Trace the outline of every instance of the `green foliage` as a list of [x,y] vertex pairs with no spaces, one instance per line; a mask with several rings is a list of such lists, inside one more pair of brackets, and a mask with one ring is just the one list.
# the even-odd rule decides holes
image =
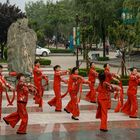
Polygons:
[[69,0],[63,0],[56,3],[51,3],[53,2],[49,1],[45,4],[43,1],[31,2],[27,3],[26,6],[26,12],[29,19],[30,25],[38,34],[39,31],[39,36],[41,31],[41,38],[39,38],[38,37],[39,43],[41,39],[41,43],[43,40],[45,44],[46,42],[45,38],[46,39],[51,39],[55,34],[58,40],[63,36],[63,37],[68,39],[69,35],[71,32],[73,26],[74,20],[74,15],[75,15],[73,7],[73,1]]
[[39,59],[40,65],[45,65],[43,66],[47,65],[51,65],[51,60],[47,59]]
[[[86,44],[98,44],[101,38],[104,43],[106,38],[109,38],[111,45],[113,42],[118,48],[118,43],[120,46],[124,43],[127,48],[129,44],[139,44],[140,40],[140,17],[139,10],[140,2],[137,0],[62,0],[55,3],[49,1],[46,5],[43,1],[31,2],[27,3],[26,8],[26,12],[29,19],[30,26],[37,32],[38,38],[38,42],[44,45],[47,39],[51,39],[55,34],[59,42],[63,38],[68,39],[70,34],[72,34],[72,29],[75,25],[75,17],[77,13],[79,16],[80,36],[81,41],[86,47]],[[135,26],[134,24],[124,26],[122,19],[122,13],[124,9],[128,9],[132,13],[133,10],[133,16],[137,18]],[[84,47],[84,52],[88,53],[87,51]]]
[[109,59],[109,57],[98,57],[97,60],[100,61],[108,61]]
[[[84,68],[80,68],[79,71],[79,75],[84,76],[82,77],[87,77],[88,75],[89,69]],[[99,68],[95,68],[98,73],[104,72],[104,69]]]
[[121,79],[123,86],[128,86],[129,78],[128,76],[124,76],[126,77],[122,77]]
[[104,69],[99,68],[95,68],[98,73],[103,73],[104,71]]
[[0,59],[0,63],[7,63],[7,60],[4,59]]
[[7,36],[8,30],[11,24],[17,20],[18,19],[26,17],[24,13],[22,13],[20,9],[14,5],[10,5],[6,3],[2,4],[1,2],[0,4],[0,41],[1,49],[2,57],[3,59],[3,55],[4,47],[7,41]]
[[43,46],[45,45],[44,38],[44,33],[40,30],[39,30],[35,33],[37,33],[38,43],[38,45]]
[[53,53],[73,53],[73,51],[69,49],[59,49],[49,48],[52,54]]
[[[129,81],[129,76],[124,76],[122,77],[121,78],[121,79],[123,86],[127,86]],[[113,84],[119,84],[115,81],[110,82]]]
[[86,71],[79,69],[79,75],[84,76],[82,77],[87,77],[88,75],[87,76],[87,71]]

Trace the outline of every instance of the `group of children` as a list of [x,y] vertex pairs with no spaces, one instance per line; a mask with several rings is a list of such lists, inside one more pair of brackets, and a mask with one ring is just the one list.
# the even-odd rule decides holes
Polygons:
[[[121,87],[111,84],[111,81],[114,80],[120,83],[119,78],[120,78],[118,74],[111,73],[109,64],[104,64],[104,72],[98,73],[95,69],[95,64],[91,61],[90,66],[88,81],[78,74],[78,68],[74,67],[71,71],[67,70],[61,70],[61,67],[58,65],[54,66],[54,77],[53,88],[55,97],[47,102],[51,106],[55,106],[55,112],[62,112],[62,98],[69,94],[70,96],[70,100],[67,105],[64,109],[67,113],[72,114],[71,118],[74,120],[79,120],[79,113],[80,115],[79,104],[80,100],[82,91],[82,84],[88,84],[90,91],[86,94],[86,99],[92,103],[98,103],[96,115],[96,119],[101,119],[100,130],[104,132],[108,131],[107,128],[107,117],[108,111],[111,107],[111,93],[115,92],[119,93],[121,89],[119,88]],[[35,66],[33,70],[34,80],[34,85],[25,83],[25,75],[21,73],[17,74],[17,78],[18,82],[16,87],[17,95],[17,111],[3,118],[5,122],[13,127],[14,127],[21,118],[21,123],[19,128],[16,134],[26,134],[26,130],[28,121],[28,115],[26,107],[28,100],[28,92],[34,95],[35,104],[39,104],[39,107],[42,107],[42,100],[44,89],[42,84],[42,80],[45,79],[46,83],[48,83],[48,78],[41,72],[39,61],[35,61]],[[136,68],[132,68],[129,80],[128,90],[127,92],[128,98],[121,110],[132,118],[136,118],[138,110],[138,104],[136,96],[138,84],[140,83],[140,74],[138,73]],[[1,82],[0,91],[0,112],[1,110],[2,94],[3,88],[8,87],[13,89],[6,81],[1,79],[3,79],[1,75],[2,71],[2,66],[0,66],[0,84]],[[64,95],[61,94],[61,81],[68,85],[68,89]],[[99,84],[97,88],[95,88],[95,82],[97,78],[99,80]],[[68,80],[62,78],[66,75],[69,76]]]

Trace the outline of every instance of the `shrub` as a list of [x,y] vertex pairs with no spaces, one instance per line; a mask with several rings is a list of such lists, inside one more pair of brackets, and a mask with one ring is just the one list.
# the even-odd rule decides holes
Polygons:
[[104,69],[99,68],[95,68],[98,73],[104,72]]
[[[84,76],[82,77],[87,77],[88,76],[89,68],[88,70],[85,68],[80,68],[79,71],[79,75]],[[95,68],[98,73],[103,72],[104,72],[104,69],[99,68]]]
[[100,61],[108,61],[109,59],[109,57],[98,57],[97,60]]
[[39,59],[40,65],[51,65],[51,60],[47,59]]
[[129,76],[123,76],[125,77],[121,77],[122,83],[124,86],[128,85],[129,80]]
[[[121,77],[121,79],[123,86],[127,86],[129,81],[129,77],[127,76],[123,76],[125,77]],[[117,82],[115,81],[110,82],[113,84],[117,84]]]
[[87,71],[81,70],[79,68],[79,75],[84,76],[82,77],[87,77],[88,73],[87,75]]
[[58,49],[50,48],[51,53],[73,53],[73,50],[67,49]]
[[7,63],[7,60],[4,59],[0,59],[0,63]]

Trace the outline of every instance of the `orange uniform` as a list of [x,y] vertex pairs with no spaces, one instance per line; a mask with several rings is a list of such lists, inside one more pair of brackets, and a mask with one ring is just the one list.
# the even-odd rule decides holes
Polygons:
[[42,104],[43,100],[42,102],[43,90],[42,82],[43,76],[42,71],[40,70],[38,66],[35,66],[33,70],[34,78],[34,85],[36,86],[38,94],[34,96],[36,97],[34,98],[35,100],[35,102],[37,105],[38,103],[41,108],[42,106]]
[[[114,76],[115,78],[115,74],[111,73],[109,69],[107,68],[106,67],[104,71],[106,78],[106,80],[105,81],[109,83],[111,83],[111,82],[113,78]],[[111,107],[111,97],[107,99],[109,100],[108,109],[112,108]],[[109,93],[109,95],[110,95],[110,94]]]
[[61,77],[62,75],[66,75],[67,73],[67,71],[55,71],[54,76],[53,88],[55,95],[55,97],[49,101],[48,102],[49,105],[51,106],[55,106],[55,110],[57,111],[61,111],[62,107],[61,91],[61,82],[65,82],[64,81]]
[[19,121],[21,118],[21,123],[17,131],[17,132],[22,134],[23,132],[23,134],[26,133],[27,126],[28,122],[28,114],[26,108],[26,107],[28,100],[28,93],[29,93],[27,85],[21,81],[19,81],[17,85],[17,89],[16,87],[17,93],[17,111],[11,114],[6,117],[3,118],[6,123],[11,125],[12,128],[16,127],[15,126]]
[[138,106],[137,97],[136,98],[138,84],[140,83],[140,78],[134,74],[131,74],[129,80],[129,84],[127,92],[128,98],[122,109],[122,113],[123,112],[130,116],[131,117],[137,117],[138,110]]
[[101,119],[100,129],[107,130],[107,119],[108,107],[110,95],[110,92],[116,90],[116,89],[111,86],[112,85],[107,82],[103,82],[103,84],[99,84],[97,91],[98,91],[98,98],[97,96],[98,102],[98,106],[96,114],[96,118],[99,119]]
[[96,78],[98,77],[98,73],[96,72],[94,68],[90,68],[89,75],[88,74],[88,79],[91,83],[89,86],[90,90],[86,96],[87,100],[89,100],[91,102],[96,102],[96,89],[94,87]]
[[71,99],[65,109],[69,112],[72,113],[73,117],[78,117],[80,113],[78,103],[78,98],[77,96],[80,89],[80,84],[84,83],[86,82],[82,79],[77,76],[79,75],[73,74],[71,76],[70,74],[68,86],[68,91],[70,95]]
[[10,86],[6,81],[2,75],[1,73],[0,75],[0,79],[1,83],[0,88],[0,119],[1,121],[2,108],[2,93],[4,90],[3,86],[2,85],[2,84],[6,87],[10,88]]

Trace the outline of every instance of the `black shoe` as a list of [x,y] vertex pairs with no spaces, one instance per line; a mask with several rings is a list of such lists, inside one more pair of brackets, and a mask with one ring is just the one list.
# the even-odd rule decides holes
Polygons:
[[66,111],[68,110],[64,108],[64,111],[69,114],[71,113],[68,111]]
[[5,118],[3,118],[3,119],[8,126],[10,124],[7,122]]
[[90,103],[96,103],[96,101],[90,101]]
[[52,107],[52,106],[48,101],[48,105]]
[[79,119],[72,116],[71,118],[74,120],[79,120]]
[[129,118],[139,118],[136,116],[129,116]]
[[26,133],[16,132],[17,134],[24,135],[28,133],[24,132]]
[[55,112],[63,112],[60,110],[55,110]]
[[106,129],[100,129],[100,131],[105,132],[109,131]]

